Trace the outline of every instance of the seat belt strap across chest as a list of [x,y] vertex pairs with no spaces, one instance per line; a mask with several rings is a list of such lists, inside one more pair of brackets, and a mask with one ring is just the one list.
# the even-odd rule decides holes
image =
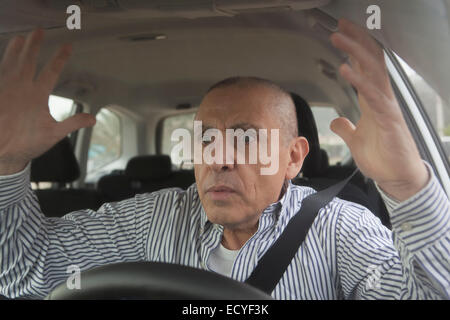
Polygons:
[[320,209],[326,206],[333,198],[337,196],[340,192],[359,170],[357,168],[349,177],[344,180],[321,191],[315,193],[305,198],[302,202],[300,210],[297,213],[290,221],[280,236],[259,261],[257,265],[249,277],[245,282],[265,292],[270,295],[282,277],[304,240],[310,228]]

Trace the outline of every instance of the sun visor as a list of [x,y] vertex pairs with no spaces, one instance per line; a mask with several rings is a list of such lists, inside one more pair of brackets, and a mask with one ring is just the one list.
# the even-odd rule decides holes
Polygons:
[[449,24],[450,0],[415,0],[401,1],[383,0],[379,1],[367,0],[334,0],[326,6],[320,9],[337,19],[345,17],[365,27],[369,15],[365,12],[370,5],[377,4],[381,10],[381,29],[372,31],[373,36],[386,46],[390,48],[401,57],[437,91],[445,101],[450,102],[450,37]]

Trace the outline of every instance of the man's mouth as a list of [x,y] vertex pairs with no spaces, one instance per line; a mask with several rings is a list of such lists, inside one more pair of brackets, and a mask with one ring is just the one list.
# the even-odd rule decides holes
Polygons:
[[209,188],[206,193],[209,195],[212,200],[226,200],[233,194],[237,192],[233,189],[227,186],[223,185],[218,185]]

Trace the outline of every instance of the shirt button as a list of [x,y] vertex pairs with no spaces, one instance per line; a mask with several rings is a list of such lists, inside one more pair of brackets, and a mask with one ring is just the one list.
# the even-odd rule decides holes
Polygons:
[[407,231],[408,231],[412,230],[413,226],[412,227],[411,223],[407,222],[405,223],[403,223],[401,227],[402,227],[402,230],[406,232]]

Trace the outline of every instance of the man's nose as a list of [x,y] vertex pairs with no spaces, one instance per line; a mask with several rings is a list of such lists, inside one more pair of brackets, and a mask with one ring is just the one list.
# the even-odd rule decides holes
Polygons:
[[[211,168],[216,172],[233,170],[235,168],[236,162],[235,164],[236,158],[234,146],[231,142],[228,142],[228,144],[225,140],[222,146],[216,145],[216,147],[213,153],[215,159],[219,161],[215,161],[211,164]],[[221,155],[219,154],[216,158],[216,152],[220,150],[220,147],[222,150]]]

